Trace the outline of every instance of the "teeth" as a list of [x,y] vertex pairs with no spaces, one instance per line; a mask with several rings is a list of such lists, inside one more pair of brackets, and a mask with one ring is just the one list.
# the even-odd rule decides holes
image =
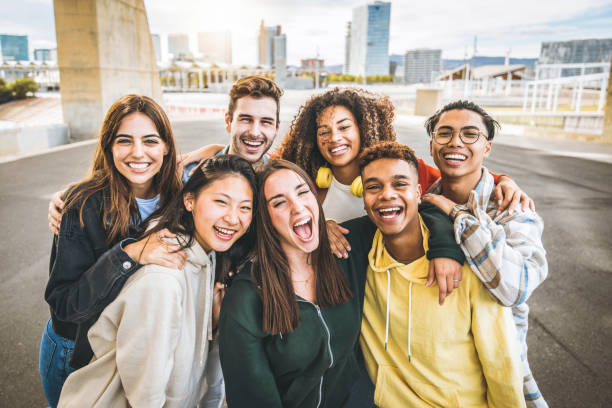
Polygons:
[[447,154],[443,156],[446,159],[450,159],[465,160],[466,158],[466,156],[458,154]]
[[149,164],[147,163],[128,163],[128,166],[132,168],[141,169],[143,169],[149,166]]
[[227,235],[232,235],[236,232],[234,230],[226,229],[218,227],[215,226],[214,228],[221,233]]
[[348,147],[346,145],[342,145],[342,146],[337,147],[331,150],[331,153],[340,152],[338,151],[346,150]]
[[257,147],[262,145],[264,143],[261,141],[251,141],[243,140],[244,143],[250,146]]
[[391,208],[387,208],[381,209],[378,211],[382,213],[387,212],[391,212],[400,211],[400,208],[398,207],[393,207]]
[[307,224],[309,221],[310,223],[311,218],[308,218],[306,219],[295,224],[294,223],[294,227],[299,227],[299,226]]

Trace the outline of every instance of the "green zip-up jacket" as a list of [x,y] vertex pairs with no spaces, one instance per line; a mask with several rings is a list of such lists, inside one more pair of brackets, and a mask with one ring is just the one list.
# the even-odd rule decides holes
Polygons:
[[[343,223],[351,232],[346,236],[352,248],[348,259],[339,259],[338,264],[348,280],[354,298],[343,304],[324,309],[297,296],[300,320],[299,326],[293,332],[280,335],[269,335],[262,330],[262,303],[252,280],[249,265],[236,276],[224,299],[219,324],[220,357],[225,382],[228,407],[305,408],[341,408],[348,398],[352,385],[359,375],[356,353],[361,325],[364,287],[368,262],[367,258],[376,228],[367,216]],[[454,241],[451,224],[446,216],[434,206],[420,208],[421,215],[432,232],[428,257],[450,257],[462,263],[464,259],[460,249]]]

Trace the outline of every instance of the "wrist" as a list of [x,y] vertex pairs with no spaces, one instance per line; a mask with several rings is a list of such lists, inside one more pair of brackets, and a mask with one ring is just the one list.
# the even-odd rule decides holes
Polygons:
[[465,213],[469,213],[468,209],[465,205],[461,204],[456,204],[451,210],[449,214],[449,217],[453,222],[460,214]]

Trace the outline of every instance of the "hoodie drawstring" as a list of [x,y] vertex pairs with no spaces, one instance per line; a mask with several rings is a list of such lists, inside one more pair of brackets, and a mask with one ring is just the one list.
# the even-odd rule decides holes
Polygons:
[[386,313],[386,317],[385,338],[385,350],[387,350],[388,343],[389,323],[390,301],[390,273],[389,269],[386,270],[387,276],[387,292]]
[[413,281],[410,281],[409,286],[409,299],[408,312],[409,316],[408,325],[408,359],[410,363],[411,361],[411,299],[412,301],[411,293]]
[[[387,291],[386,314],[385,337],[385,350],[387,350],[388,346],[389,329],[390,299],[391,295],[390,288],[390,273],[389,269],[386,270],[387,276]],[[411,363],[411,309],[412,297],[411,295],[413,282],[410,280],[409,287],[409,291],[408,318],[408,359]]]

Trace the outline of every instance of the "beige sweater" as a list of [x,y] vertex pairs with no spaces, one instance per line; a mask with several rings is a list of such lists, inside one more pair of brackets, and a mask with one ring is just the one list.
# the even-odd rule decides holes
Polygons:
[[209,256],[194,239],[194,244],[186,250],[188,258],[183,270],[174,270],[155,265],[146,265],[136,272],[127,282],[115,301],[105,308],[97,322],[89,330],[88,335],[94,354],[90,363],[69,376],[62,390],[59,407],[195,407],[206,392],[205,375],[209,343],[212,338],[212,308],[215,262],[214,251]]

